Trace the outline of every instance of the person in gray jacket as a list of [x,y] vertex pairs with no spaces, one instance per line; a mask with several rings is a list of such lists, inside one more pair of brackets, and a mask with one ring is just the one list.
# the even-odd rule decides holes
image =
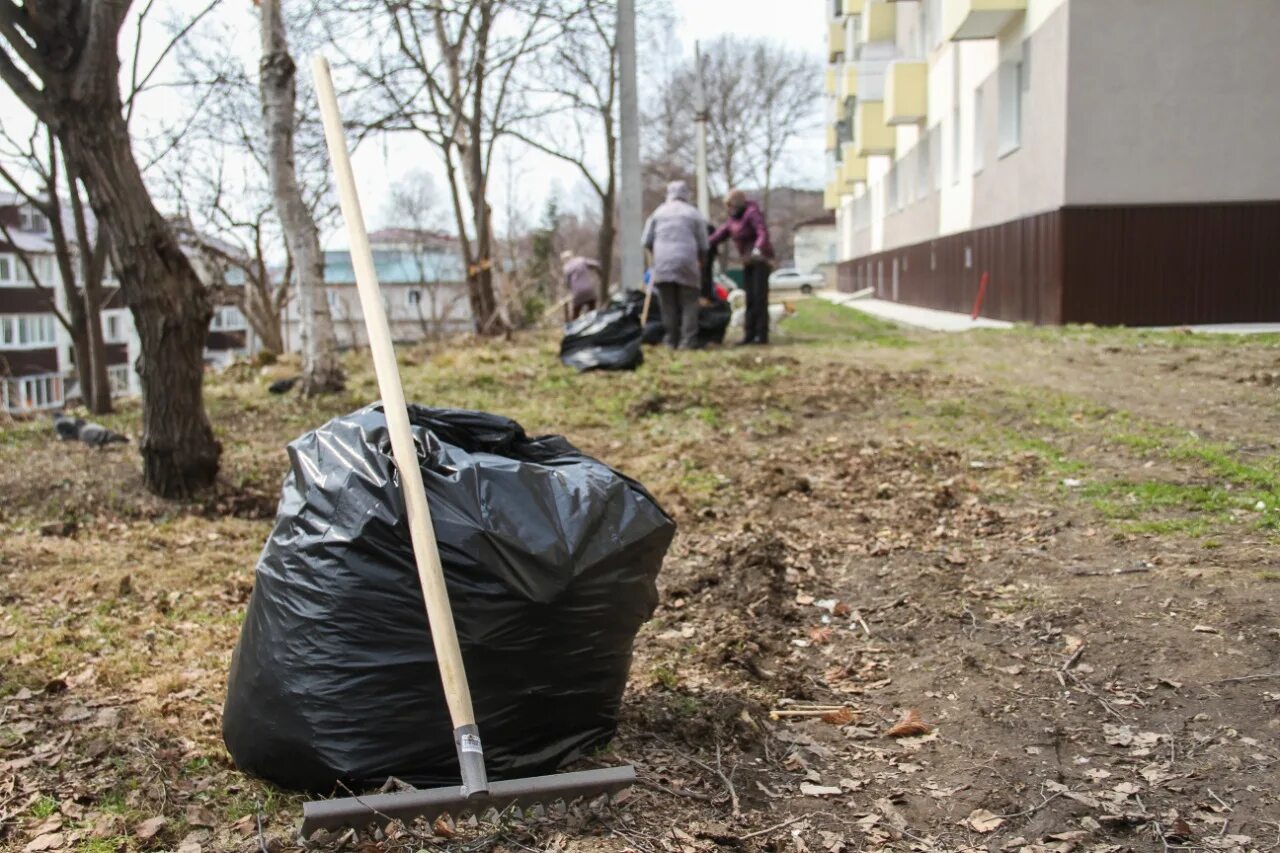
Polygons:
[[667,187],[667,201],[655,209],[646,223],[643,235],[643,246],[653,254],[652,280],[656,285],[668,347],[692,350],[697,347],[699,298],[702,266],[706,261],[708,249],[708,223],[695,206],[689,202],[689,191],[684,181],[673,181]]

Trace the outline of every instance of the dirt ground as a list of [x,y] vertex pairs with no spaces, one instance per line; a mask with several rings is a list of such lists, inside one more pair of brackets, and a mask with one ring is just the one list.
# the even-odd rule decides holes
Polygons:
[[[617,804],[574,804],[564,814],[397,829],[388,836],[331,835],[311,845],[327,850],[606,851],[979,851],[1271,850],[1280,847],[1280,566],[1275,555],[1280,521],[1280,342],[1081,328],[938,336],[896,330],[818,301],[804,303],[773,347],[673,355],[655,351],[635,375],[575,375],[557,365],[551,338],[401,355],[411,400],[508,413],[534,432],[556,432],[648,485],[681,526],[660,578],[661,605],[639,636],[618,736],[608,751],[578,765],[633,762],[642,782]],[[22,851],[293,850],[302,797],[236,773],[219,739],[226,670],[286,465],[282,445],[307,429],[374,398],[372,379],[355,354],[348,394],[313,403],[266,393],[274,369],[237,368],[209,382],[208,401],[226,454],[219,492],[191,505],[164,504],[140,493],[136,453],[54,444],[46,422],[9,424],[0,434],[0,846]],[[132,434],[138,412],[126,409],[107,423]]]

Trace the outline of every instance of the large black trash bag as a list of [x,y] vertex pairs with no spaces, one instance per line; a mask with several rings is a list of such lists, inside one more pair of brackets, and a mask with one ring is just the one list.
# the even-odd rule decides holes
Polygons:
[[[699,306],[699,325],[697,341],[700,346],[723,343],[732,313],[729,302],[713,298],[711,305]],[[652,345],[661,343],[665,337],[665,326],[663,322],[659,301],[655,295],[651,303],[648,317],[643,329],[643,343]],[[634,292],[635,296],[627,295],[631,301],[640,305],[638,311],[642,311],[644,293]]]
[[[547,773],[613,737],[635,634],[657,605],[656,578],[676,525],[641,485],[575,449],[561,437],[531,438],[512,420],[483,413],[409,407],[413,429],[490,775],[498,779]],[[394,776],[422,786],[459,783],[452,731],[435,658],[384,415],[379,403],[334,420],[290,444],[291,471],[286,477],[276,523],[256,568],[254,588],[231,666],[222,730],[226,744],[239,769],[289,788],[330,793],[344,785],[361,791]]]
[[603,307],[584,315],[566,326],[560,349],[561,363],[581,371],[597,369],[610,370],[632,370],[644,362],[641,340],[640,314],[625,297],[613,299]]

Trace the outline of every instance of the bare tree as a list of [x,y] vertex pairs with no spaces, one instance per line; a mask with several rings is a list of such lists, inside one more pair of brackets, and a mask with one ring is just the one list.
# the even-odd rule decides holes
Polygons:
[[132,149],[119,84],[120,60],[117,49],[120,30],[131,5],[130,0],[0,0],[0,78],[58,140],[74,175],[83,183],[97,219],[109,236],[113,263],[143,347],[137,366],[144,390],[143,435],[140,444],[146,485],[161,496],[185,496],[213,484],[221,451],[206,414],[202,396],[203,350],[212,308],[204,287],[152,201]]
[[[441,212],[431,176],[424,171],[414,171],[404,176],[393,189],[387,206],[388,222],[401,236],[404,251],[408,253],[421,288],[417,301],[412,304],[425,337],[436,340],[442,336],[463,295],[455,291],[459,276],[448,274],[456,270],[456,258],[446,254],[452,248],[440,230]],[[426,297],[424,306],[422,291]]]
[[[507,326],[495,295],[494,240],[489,184],[495,144],[514,125],[528,116],[517,88],[517,72],[558,33],[549,0],[459,0],[443,4],[435,0],[330,0],[330,9],[337,12],[332,36],[335,48],[343,53],[346,66],[356,72],[365,114],[360,121],[367,131],[402,131],[414,133],[431,144],[441,156],[454,213],[476,331],[481,334],[502,334]],[[353,21],[365,27],[357,37],[352,35]],[[353,51],[372,49],[371,56]]]
[[262,51],[260,78],[262,110],[267,142],[267,164],[276,208],[297,276],[297,289],[302,331],[303,369],[300,387],[303,394],[310,395],[340,391],[344,386],[335,333],[324,286],[324,257],[320,247],[318,227],[300,187],[295,166],[294,136],[296,121],[296,66],[289,52],[280,0],[260,0]]
[[[732,186],[754,184],[760,187],[763,205],[767,208],[770,192],[787,147],[814,122],[820,98],[820,68],[811,57],[767,39],[722,36],[702,45],[703,67],[707,100],[709,170],[714,194],[721,194]],[[692,163],[695,67],[691,60],[675,68],[649,104],[650,121],[659,124],[665,137],[655,136],[651,151],[681,163]]]
[[10,245],[25,268],[31,283],[47,297],[49,309],[69,335],[83,402],[92,413],[103,414],[113,410],[101,316],[107,243],[96,228],[91,231],[89,215],[77,181],[69,175],[63,199],[63,160],[58,142],[52,132],[36,125],[24,145],[0,128],[6,156],[17,160],[17,168],[32,176],[37,186],[29,187],[14,171],[0,163],[0,177],[14,192],[48,221],[55,262],[67,312],[59,310],[50,283],[43,281],[29,252],[22,249],[4,224],[0,222],[0,235]]

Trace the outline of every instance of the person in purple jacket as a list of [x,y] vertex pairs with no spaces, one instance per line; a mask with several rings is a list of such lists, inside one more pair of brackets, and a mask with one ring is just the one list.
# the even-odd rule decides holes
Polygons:
[[566,305],[566,322],[577,319],[584,312],[595,310],[598,296],[597,282],[603,280],[603,272],[599,263],[593,259],[577,256],[572,252],[566,250],[561,255],[566,288],[572,298],[571,305]]
[[708,238],[713,253],[721,242],[732,239],[744,266],[744,288],[747,298],[743,345],[767,345],[769,329],[768,302],[769,281],[774,255],[764,214],[756,202],[748,200],[744,191],[734,188],[726,195],[724,204],[729,218]]

